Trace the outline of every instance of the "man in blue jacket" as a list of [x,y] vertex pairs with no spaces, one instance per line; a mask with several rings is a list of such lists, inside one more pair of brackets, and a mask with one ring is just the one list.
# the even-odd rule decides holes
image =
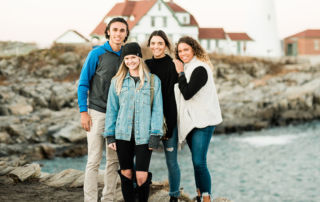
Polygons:
[[[81,116],[81,124],[83,129],[87,131],[88,157],[85,174],[84,185],[84,201],[97,202],[98,200],[98,173],[100,162],[102,158],[103,146],[105,140],[102,135],[105,123],[105,116],[108,92],[112,77],[115,75],[119,67],[121,60],[120,56],[123,43],[126,41],[129,35],[128,23],[122,18],[113,18],[108,24],[105,30],[106,38],[109,40],[104,44],[97,47],[90,51],[83,66],[80,76],[78,90],[78,100]],[[104,175],[104,185],[101,202],[114,201],[115,197],[115,192],[118,176],[117,169],[118,171],[119,164],[116,152],[106,147],[107,163]]]

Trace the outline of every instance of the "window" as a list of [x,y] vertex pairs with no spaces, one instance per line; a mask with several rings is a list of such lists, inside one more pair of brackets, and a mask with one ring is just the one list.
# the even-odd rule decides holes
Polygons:
[[314,50],[320,50],[319,40],[314,40]]
[[237,41],[237,54],[241,54],[241,45],[240,41]]
[[151,27],[155,27],[155,17],[152,16],[151,19]]
[[163,18],[163,27],[167,27],[167,17],[165,15]]
[[247,47],[247,42],[245,40],[243,43],[243,53],[246,53]]
[[187,24],[187,17],[185,16],[183,16],[183,23],[186,24]]
[[161,8],[161,3],[159,3],[158,5],[158,9],[160,12]]
[[211,40],[209,38],[207,41],[207,50],[210,50],[211,48]]
[[216,39],[216,48],[219,48],[219,41],[220,40]]

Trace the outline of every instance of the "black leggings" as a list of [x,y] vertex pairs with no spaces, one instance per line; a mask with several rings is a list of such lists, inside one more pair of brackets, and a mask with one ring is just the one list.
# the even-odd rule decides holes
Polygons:
[[120,140],[116,140],[117,153],[121,170],[124,170],[129,169],[133,170],[134,166],[134,155],[136,158],[136,163],[135,170],[138,171],[143,171],[148,172],[149,168],[152,151],[148,149],[148,144],[138,145],[135,144],[135,140],[132,137],[130,141]]

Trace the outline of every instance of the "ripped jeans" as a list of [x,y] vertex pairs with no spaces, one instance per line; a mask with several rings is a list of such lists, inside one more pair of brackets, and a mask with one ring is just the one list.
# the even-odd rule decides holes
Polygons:
[[177,155],[178,145],[178,134],[177,127],[174,127],[172,137],[167,140],[163,140],[164,149],[166,158],[166,162],[168,170],[168,175],[170,190],[169,195],[172,196],[176,197],[180,196],[180,189],[179,191],[180,185],[180,169],[178,163]]

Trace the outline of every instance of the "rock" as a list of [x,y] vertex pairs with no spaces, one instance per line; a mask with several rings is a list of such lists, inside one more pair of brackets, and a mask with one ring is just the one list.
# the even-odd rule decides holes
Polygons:
[[0,70],[3,69],[5,69],[8,64],[7,60],[6,59],[2,59],[0,62]]
[[0,166],[0,176],[5,175],[9,173],[16,168],[9,166]]
[[214,198],[213,202],[232,202],[232,201],[226,198],[220,197],[215,199]]
[[[75,180],[70,184],[70,187],[76,188],[77,187],[83,187],[84,179],[84,175],[85,174],[81,175]],[[101,178],[99,174],[99,180]]]
[[74,121],[72,122],[71,122],[65,127],[60,130],[56,133],[54,135],[55,138],[62,138],[66,140],[68,141],[66,142],[73,142],[73,143],[81,141],[85,141],[86,139],[86,135],[85,131],[81,128],[79,122]]
[[56,151],[56,146],[52,144],[46,143],[42,144],[41,145],[42,151],[45,158],[48,159],[53,159],[55,157]]
[[6,132],[0,132],[0,143],[7,143],[11,142],[11,140],[9,134]]
[[34,178],[39,178],[41,174],[41,170],[39,165],[37,164],[28,164],[22,167],[18,167],[13,170],[9,173],[9,177],[13,179],[15,181],[23,181]]
[[[170,198],[168,194],[168,191],[164,190],[159,190],[161,191],[158,191],[154,193],[149,196],[149,201],[155,202],[159,202],[168,201],[170,200]],[[179,201],[181,201],[180,199]]]
[[25,115],[31,113],[33,111],[33,107],[32,106],[25,103],[15,103],[17,104],[13,104],[9,106],[8,107],[9,111],[14,115]]
[[[0,161],[0,179],[0,183],[8,185],[10,184],[17,183],[28,180],[33,180],[34,183],[39,183],[38,187],[44,184],[51,187],[55,187],[70,190],[70,188],[79,188],[83,187],[84,172],[79,170],[71,169],[64,170],[57,174],[52,174],[41,172],[40,166],[37,164],[30,164],[20,167],[13,167],[5,166],[12,163],[5,161]],[[154,182],[151,184],[150,191],[149,200],[147,201],[154,202],[160,202],[169,200],[168,190],[169,186],[167,181],[163,182]],[[123,201],[120,181],[118,177],[118,181],[116,191],[116,201]],[[98,181],[99,190],[103,188],[103,177],[104,170],[99,170]],[[191,202],[192,200],[182,191],[181,195],[179,199],[180,202]],[[216,202],[232,202],[227,199],[223,198],[218,198]],[[6,176],[7,172],[1,172],[1,171],[5,170],[11,172]],[[25,184],[26,190],[29,184]],[[84,191],[81,189],[73,189],[76,190]],[[48,187],[45,188],[48,189]]]
[[76,89],[74,89],[74,86],[69,84],[65,84],[61,85],[62,84],[53,86],[52,90],[52,94],[50,100],[50,108],[55,110],[59,110],[63,108],[64,107],[68,107],[72,106],[72,103],[76,97]]
[[48,180],[44,181],[45,184],[49,186],[56,187],[63,187],[71,185],[74,181],[82,175],[83,175],[83,172],[78,170],[72,169],[66,169],[68,170],[61,171],[61,172],[50,177]]

